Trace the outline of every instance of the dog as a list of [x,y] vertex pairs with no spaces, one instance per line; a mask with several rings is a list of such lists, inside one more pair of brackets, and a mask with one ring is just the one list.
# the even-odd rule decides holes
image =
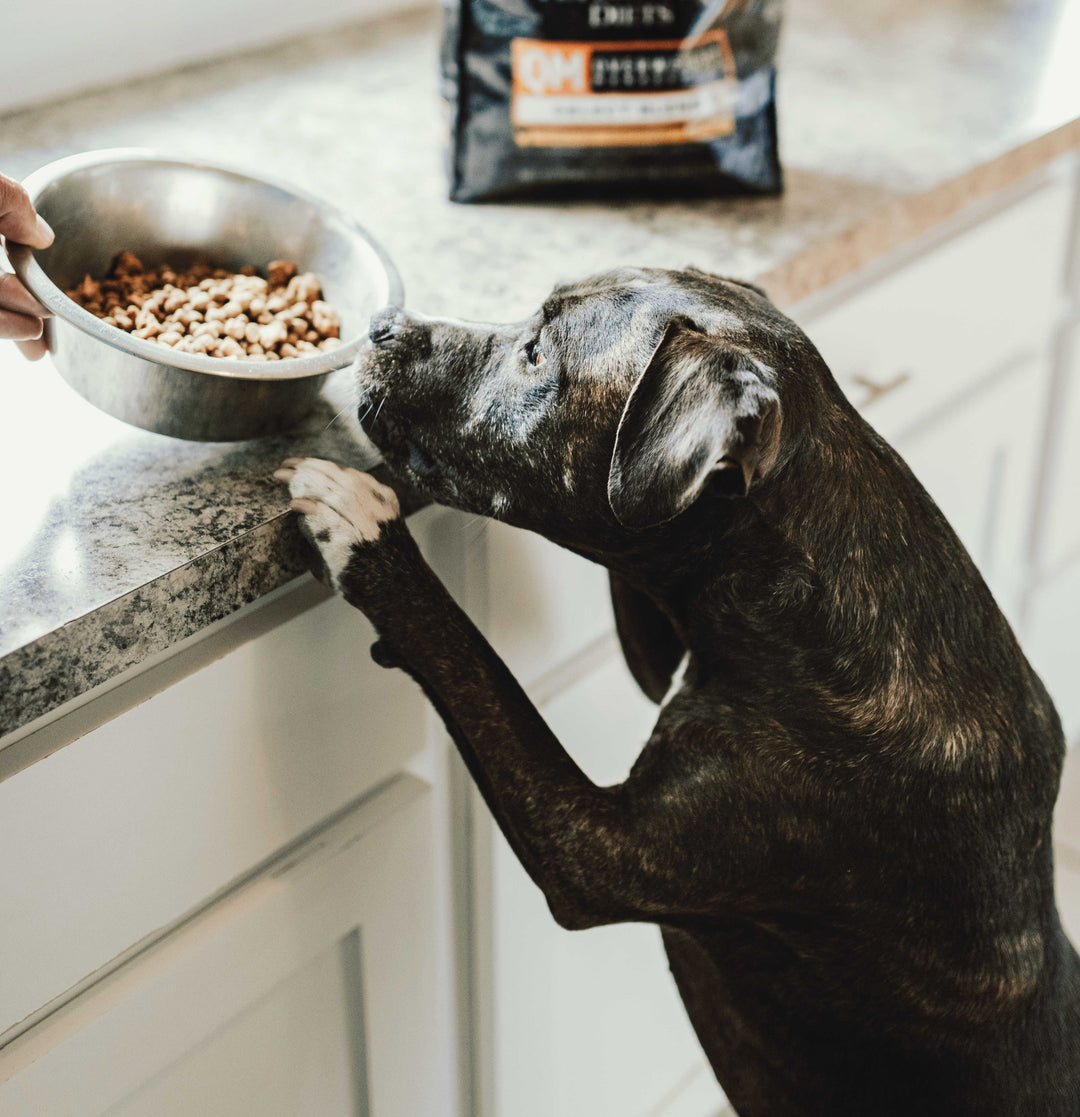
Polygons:
[[1065,747],[1055,708],[961,543],[899,455],[852,408],[809,339],[755,286],[702,272],[623,268],[556,288],[533,318],[505,327],[428,319],[391,307],[372,319],[370,352],[357,363],[360,404],[390,473],[441,503],[524,527],[609,568],[617,631],[633,676],[661,713],[625,783],[598,788],[576,767],[508,670],[421,558],[389,486],[319,459],[289,459],[279,472],[332,585],[375,624],[375,661],[410,672],[441,714],[496,821],[563,928],[582,929],[624,920],[657,923],[688,1015],[724,1091],[741,1117],[1076,1117],[1080,1112],[1080,962],[1061,927],[1054,899],[1051,823]]

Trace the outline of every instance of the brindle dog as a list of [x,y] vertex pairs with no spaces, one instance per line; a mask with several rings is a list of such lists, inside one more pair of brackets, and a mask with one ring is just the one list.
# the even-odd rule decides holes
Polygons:
[[362,406],[377,416],[369,430],[391,469],[441,502],[536,531],[610,569],[617,626],[633,675],[662,711],[627,781],[616,787],[593,786],[563,749],[502,662],[421,559],[390,490],[364,475],[320,461],[292,459],[282,471],[335,586],[376,625],[375,660],[412,673],[440,712],[501,829],[564,928],[585,928],[624,920],[658,923],[685,1007],[723,1088],[742,1117],[1023,1117],[1080,1115],[1080,963],[1058,922],[1052,875],[1051,820],[1063,756],[1062,729],[1051,702],[960,541],[902,460],[851,407],[811,342],[756,287],[703,273],[624,269],[558,288],[529,321],[509,326],[459,324],[385,311],[372,324],[373,351],[358,367]]

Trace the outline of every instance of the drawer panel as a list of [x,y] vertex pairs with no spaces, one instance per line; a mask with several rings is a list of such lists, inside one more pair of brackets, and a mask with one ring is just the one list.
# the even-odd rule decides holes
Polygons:
[[496,650],[523,684],[531,681],[614,628],[606,570],[534,534],[493,522],[487,530],[487,558],[490,590],[487,635]]
[[974,381],[1018,356],[1044,349],[1063,297],[1067,236],[1076,187],[1071,176],[1059,175],[1017,203],[846,299],[841,305],[803,323],[847,395],[886,438],[893,438],[968,388]]
[[190,1117],[195,1114],[281,1116],[370,1113],[416,1117],[447,1117],[451,1068],[445,1036],[448,979],[439,960],[431,792],[421,781],[407,777],[394,781],[316,834],[283,862],[276,862],[73,1001],[0,1056],[0,1110],[8,1117]]
[[0,1033],[151,932],[174,919],[377,782],[400,770],[409,756],[424,745],[428,722],[422,692],[401,672],[380,670],[367,655],[374,632],[360,614],[334,597],[234,651],[0,785],[0,845],[7,851],[0,868],[0,893],[5,897],[0,939]]

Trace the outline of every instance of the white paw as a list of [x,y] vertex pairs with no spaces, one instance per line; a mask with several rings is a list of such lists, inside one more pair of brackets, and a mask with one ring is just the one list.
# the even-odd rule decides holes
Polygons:
[[395,493],[368,474],[325,460],[313,458],[285,460],[273,477],[288,482],[292,499],[290,507],[305,517],[307,527],[325,562],[334,588],[341,590],[341,577],[350,559],[354,545],[379,540],[382,523],[401,517],[400,506]]

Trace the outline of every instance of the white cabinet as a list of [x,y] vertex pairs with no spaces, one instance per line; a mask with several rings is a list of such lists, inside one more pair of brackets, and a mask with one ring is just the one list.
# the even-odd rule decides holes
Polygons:
[[488,525],[486,543],[488,618],[485,634],[520,681],[526,686],[556,665],[561,664],[610,632],[613,624],[606,570],[536,535],[494,521]]
[[120,1117],[183,1117],[202,1113],[280,1117],[310,1114],[447,1117],[446,1081],[449,1055],[434,1024],[446,1011],[444,984],[439,979],[434,898],[431,791],[418,779],[402,776],[323,825],[214,902],[194,913],[7,1049],[0,1067],[0,1110],[9,1117],[85,1117],[106,1113]]
[[[37,749],[33,734],[15,745],[28,756],[57,749],[0,783],[0,895],[0,1114],[251,1115],[355,1114],[361,1117],[458,1117],[460,1099],[448,846],[454,823],[445,771],[445,742],[421,690],[403,672],[382,670],[369,659],[373,629],[357,611],[306,582],[195,640],[165,665],[171,684],[160,690],[153,666],[44,728],[46,747]],[[433,517],[420,515],[415,526],[422,541]],[[273,619],[253,624],[263,608]]]
[[0,928],[0,960],[19,959],[18,966],[0,965],[0,1035],[139,940],[181,916],[370,787],[401,770],[427,744],[428,706],[416,685],[402,673],[377,669],[367,653],[374,634],[363,617],[339,599],[329,599],[208,665],[0,784],[0,846],[16,854],[0,860],[0,893],[5,899]]
[[[795,309],[793,314],[823,355],[848,397],[890,442],[898,439],[941,409],[962,410],[982,380],[1011,362],[1046,350],[1064,297],[1069,227],[1077,189],[1071,167],[1061,167],[998,213],[944,240],[913,261],[902,262],[881,278],[847,282],[847,292],[830,310]],[[1038,411],[1038,400],[1017,401]]]

